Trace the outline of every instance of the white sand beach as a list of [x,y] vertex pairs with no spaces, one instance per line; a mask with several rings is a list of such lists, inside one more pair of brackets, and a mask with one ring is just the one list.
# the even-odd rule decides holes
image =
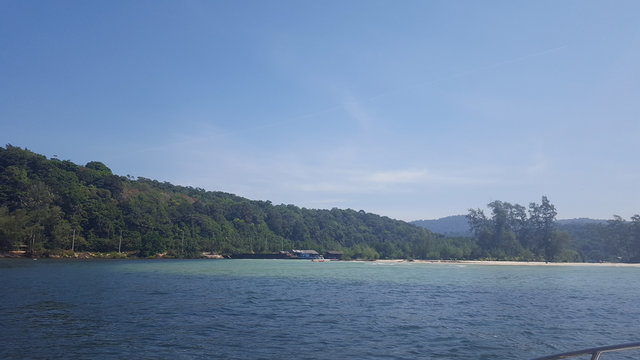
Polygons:
[[474,260],[409,260],[396,259],[392,260],[376,260],[377,262],[396,263],[404,263],[402,262],[411,263],[448,264],[462,264],[510,266],[575,266],[610,267],[640,267],[640,263],[612,263],[608,262],[596,263],[583,263],[561,262],[538,262],[516,261],[496,261]]

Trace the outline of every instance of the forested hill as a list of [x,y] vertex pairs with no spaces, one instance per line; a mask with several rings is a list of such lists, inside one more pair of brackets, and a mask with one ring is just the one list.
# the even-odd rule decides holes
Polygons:
[[143,178],[136,179],[116,175],[103,163],[94,161],[82,166],[71,162],[48,158],[19,147],[8,145],[0,150],[0,251],[23,249],[30,253],[42,254],[73,250],[80,251],[113,252],[120,246],[122,251],[143,256],[151,256],[161,253],[178,257],[194,257],[205,251],[223,254],[246,253],[270,253],[289,249],[342,250],[348,258],[425,258],[438,253],[442,241],[429,231],[400,221],[362,211],[332,209],[328,210],[305,209],[292,205],[274,205],[268,201],[253,201],[228,193],[207,191],[199,188],[185,187]]

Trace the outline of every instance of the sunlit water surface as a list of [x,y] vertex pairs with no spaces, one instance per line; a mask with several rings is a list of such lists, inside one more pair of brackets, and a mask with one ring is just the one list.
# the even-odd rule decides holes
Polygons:
[[[0,260],[2,287],[0,294],[0,359],[101,358],[204,359],[525,359],[578,349],[640,340],[640,268],[599,267],[509,266],[403,263],[343,262],[316,263],[299,260],[167,260],[86,261]],[[622,356],[603,355],[602,360],[640,358],[640,351]]]

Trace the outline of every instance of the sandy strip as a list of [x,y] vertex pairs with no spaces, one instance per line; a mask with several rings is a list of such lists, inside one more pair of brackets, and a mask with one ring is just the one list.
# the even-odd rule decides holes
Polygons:
[[640,263],[609,263],[605,262],[601,263],[568,263],[560,262],[554,263],[536,262],[514,261],[494,261],[472,260],[414,260],[412,261],[399,259],[401,260],[376,260],[376,262],[389,263],[417,263],[440,264],[462,264],[485,265],[523,266],[582,266],[605,267],[640,267]]

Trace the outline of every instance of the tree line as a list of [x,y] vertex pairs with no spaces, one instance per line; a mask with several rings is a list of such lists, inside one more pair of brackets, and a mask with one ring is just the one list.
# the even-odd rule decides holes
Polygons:
[[615,214],[612,219],[605,221],[574,222],[558,225],[558,229],[569,234],[571,245],[578,253],[581,260],[586,261],[629,262],[636,263],[640,263],[640,215],[636,214],[627,220]]
[[568,248],[568,239],[567,234],[556,230],[556,218],[557,212],[554,205],[544,195],[540,204],[534,202],[530,203],[528,209],[521,205],[498,201],[493,201],[487,205],[491,212],[491,217],[486,216],[482,209],[470,209],[467,218],[472,231],[484,256],[502,259],[560,261],[577,261],[577,253]]
[[556,220],[557,213],[555,207],[544,195],[540,204],[533,202],[526,208],[522,205],[499,201],[493,201],[487,205],[490,211],[489,217],[480,209],[470,209],[467,218],[480,252],[477,256],[484,258],[492,258],[508,260],[596,262],[600,261],[615,262],[640,262],[640,215],[633,215],[629,222],[617,215],[610,221],[578,221],[560,225]]
[[228,193],[181,186],[140,177],[114,175],[104,163],[92,161],[82,166],[67,160],[52,159],[12,145],[0,149],[0,252],[22,250],[31,255],[71,255],[75,252],[119,253],[145,257],[160,254],[171,257],[200,257],[203,251],[225,255],[270,253],[293,249],[311,249],[321,252],[332,250],[344,252],[345,258],[374,259],[493,259],[567,261],[640,261],[640,216],[636,215],[627,221],[619,217],[602,224],[559,226],[555,219],[557,213],[553,204],[544,196],[540,204],[532,203],[527,207],[498,200],[488,204],[489,216],[481,209],[470,209],[467,217],[474,237],[446,237],[399,220],[351,209],[308,209],[286,204],[275,205],[268,201],[254,201]]

